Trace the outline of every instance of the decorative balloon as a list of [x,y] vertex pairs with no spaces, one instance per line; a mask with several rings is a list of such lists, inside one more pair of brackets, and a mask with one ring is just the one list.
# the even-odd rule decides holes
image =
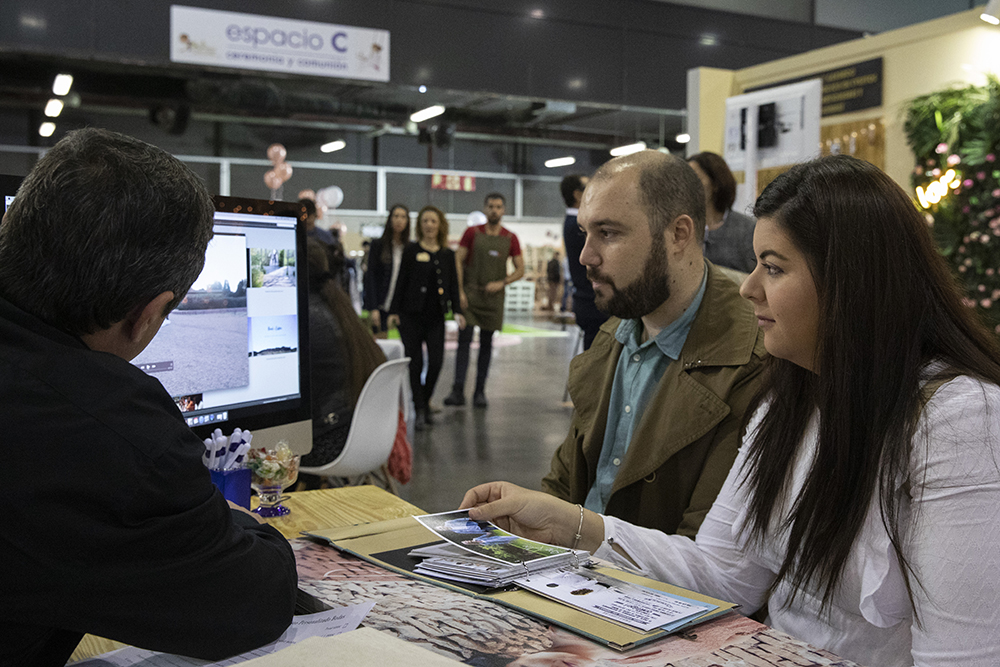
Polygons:
[[275,165],[284,162],[287,154],[286,148],[281,143],[274,143],[268,147],[266,153],[269,160]]
[[467,226],[469,227],[486,224],[488,220],[485,214],[481,211],[472,211],[467,217]]
[[316,194],[316,203],[329,209],[335,209],[344,201],[344,193],[340,186],[333,186],[329,186],[320,190]]
[[284,183],[291,178],[293,171],[291,165],[285,162],[287,151],[285,147],[279,143],[274,143],[269,146],[266,151],[267,156],[274,167],[264,174],[264,183],[271,191],[271,199],[280,199]]
[[299,192],[297,198],[300,200],[305,199],[309,199],[315,202],[316,198],[316,192],[311,189],[304,189]]

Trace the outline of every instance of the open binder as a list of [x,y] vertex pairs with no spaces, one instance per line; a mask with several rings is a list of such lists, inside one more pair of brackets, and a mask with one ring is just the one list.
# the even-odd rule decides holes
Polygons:
[[421,559],[409,556],[410,549],[439,542],[439,538],[411,517],[386,521],[304,532],[308,536],[328,543],[334,547],[385,568],[410,577],[465,594],[491,601],[559,626],[616,650],[624,651],[686,629],[726,613],[737,605],[615,568],[596,566],[594,571],[605,576],[713,605],[718,607],[668,631],[660,628],[647,632],[640,632],[573,608],[556,601],[522,589],[492,589],[429,577],[413,572]]

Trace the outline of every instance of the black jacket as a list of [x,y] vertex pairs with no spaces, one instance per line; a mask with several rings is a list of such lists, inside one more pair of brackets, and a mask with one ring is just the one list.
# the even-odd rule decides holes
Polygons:
[[392,268],[391,247],[389,260],[386,264],[382,260],[382,239],[373,239],[369,247],[367,268],[363,278],[363,307],[367,310],[381,309],[389,293],[392,274]]
[[278,637],[292,620],[297,582],[294,557],[286,540],[274,529],[228,507],[201,460],[205,446],[191,430],[161,383],[115,355],[90,350],[78,338],[56,330],[0,298],[0,426],[7,490],[13,500],[0,510],[0,665],[63,665],[85,632],[145,648],[216,660],[263,645]]
[[389,312],[396,314],[402,313],[417,314],[424,312],[427,300],[435,297],[439,299],[442,315],[451,310],[456,313],[461,313],[455,254],[450,248],[443,247],[436,253],[429,253],[416,242],[410,242],[404,249],[395,291]]

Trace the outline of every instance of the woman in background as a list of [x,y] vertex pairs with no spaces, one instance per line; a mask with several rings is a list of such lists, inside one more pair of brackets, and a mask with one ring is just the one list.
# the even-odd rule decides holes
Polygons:
[[922,218],[905,192],[875,166],[848,156],[832,156],[794,167],[770,183],[757,201],[754,246],[760,262],[740,290],[754,305],[771,359],[736,462],[694,541],[660,533],[587,511],[554,498],[501,483],[480,486],[467,493],[462,505],[474,520],[497,520],[500,526],[527,537],[585,548],[620,563],[634,563],[651,576],[743,605],[746,614],[768,604],[770,626],[861,664],[887,666],[1000,665],[1000,581],[994,568],[1000,542],[1000,356],[997,340],[961,302],[959,291]]
[[753,246],[754,218],[732,210],[736,195],[736,181],[724,159],[715,153],[702,152],[688,158],[688,163],[702,182],[706,195],[706,222],[704,242],[704,254],[713,264],[745,273],[752,272],[756,264]]
[[[403,254],[398,280],[390,309],[390,318],[398,323],[406,354],[410,359],[409,369],[416,416],[415,428],[420,429],[432,422],[429,404],[443,363],[446,313],[452,310],[461,329],[466,325],[461,311],[455,253],[447,247],[448,224],[443,212],[433,206],[425,206],[418,215],[418,241],[408,245]],[[421,382],[424,342],[427,346],[427,370],[425,380]]]
[[[309,302],[310,367],[312,386],[313,449],[301,458],[301,465],[313,467],[331,462],[341,453],[346,442],[355,406],[364,384],[375,368],[385,361],[385,356],[357,315],[348,297],[330,271],[328,252],[321,242],[310,238],[307,246]],[[305,488],[319,488],[320,477],[302,473],[299,477]]]
[[364,285],[363,306],[369,313],[373,330],[378,334],[387,330],[386,316],[392,299],[404,248],[411,238],[409,209],[400,203],[392,206],[381,238],[373,240],[370,245],[367,268],[363,280]]

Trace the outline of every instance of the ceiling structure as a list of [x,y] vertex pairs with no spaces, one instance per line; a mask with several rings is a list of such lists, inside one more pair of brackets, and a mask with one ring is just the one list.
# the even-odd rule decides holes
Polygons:
[[[182,132],[188,119],[359,132],[373,137],[383,134],[418,134],[418,128],[408,120],[412,111],[434,104],[444,105],[448,111],[423,128],[440,143],[447,143],[451,138],[529,143],[597,149],[617,145],[624,138],[645,140],[649,145],[680,149],[674,138],[686,129],[685,109],[622,105],[610,103],[542,97],[434,88],[429,95],[421,92],[423,86],[399,83],[384,84],[310,77],[158,66],[143,62],[116,62],[29,53],[0,52],[0,107],[41,110],[49,96],[53,72],[70,65],[77,79],[68,103],[83,112],[145,115],[169,131]],[[716,66],[750,66],[738,36],[720,40],[707,63]],[[683,73],[671,72],[673,87],[683,86]],[[769,3],[752,3],[752,12],[759,15]],[[775,14],[778,21],[788,21],[787,12]],[[674,91],[671,100],[684,99]]]

